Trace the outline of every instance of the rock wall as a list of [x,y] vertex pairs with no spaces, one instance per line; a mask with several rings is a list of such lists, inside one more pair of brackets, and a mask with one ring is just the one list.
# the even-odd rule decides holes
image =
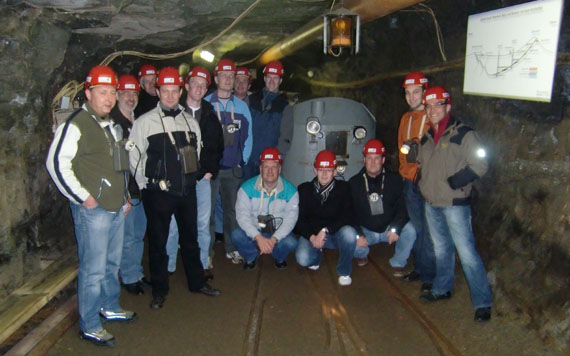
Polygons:
[[[396,143],[399,118],[407,108],[401,87],[404,75],[411,70],[425,71],[433,85],[442,85],[450,91],[453,100],[452,114],[477,129],[485,139],[490,153],[491,168],[488,174],[477,183],[473,207],[473,222],[478,248],[484,260],[493,289],[496,314],[511,318],[521,318],[539,330],[545,341],[554,343],[559,349],[568,349],[570,345],[570,197],[570,58],[570,10],[566,7],[561,28],[556,72],[551,103],[545,103],[463,95],[463,61],[465,54],[467,15],[515,4],[496,1],[462,3],[464,7],[449,8],[444,1],[433,1],[428,3],[435,12],[443,34],[448,61],[444,62],[438,48],[432,18],[425,13],[401,12],[364,26],[364,47],[362,55],[349,59],[326,59],[313,78],[304,78],[311,86],[311,96],[342,96],[362,101],[378,118],[377,135],[388,147],[390,168],[397,169]],[[360,88],[361,80],[373,77],[379,78],[375,83]],[[333,85],[352,81],[354,88],[338,89]],[[324,86],[316,81],[328,82]]]

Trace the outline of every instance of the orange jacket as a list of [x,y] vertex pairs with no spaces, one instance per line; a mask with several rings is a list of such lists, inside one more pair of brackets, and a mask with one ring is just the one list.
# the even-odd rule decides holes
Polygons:
[[[398,133],[398,144],[399,168],[399,172],[402,177],[409,180],[414,181],[415,179],[418,167],[417,163],[408,163],[406,160],[406,156],[399,151],[405,141],[412,139],[416,139],[418,143],[425,133],[428,131],[429,127],[428,123],[429,121],[424,110],[406,112],[401,118]],[[422,121],[424,121],[422,128]],[[411,125],[409,124],[411,119]]]

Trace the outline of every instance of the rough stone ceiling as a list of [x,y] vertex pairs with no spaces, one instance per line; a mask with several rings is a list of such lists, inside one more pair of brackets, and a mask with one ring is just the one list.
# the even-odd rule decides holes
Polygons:
[[[108,47],[121,50],[133,50],[156,53],[170,53],[193,47],[211,39],[228,26],[256,0],[164,0],[158,1],[136,0],[27,0],[22,2],[29,6],[53,12],[56,22],[70,29],[74,35],[79,37],[93,35],[112,40]],[[207,48],[217,56],[230,52],[235,60],[245,60],[256,56],[267,47],[277,42],[311,20],[327,11],[332,4],[332,0],[262,0],[242,20],[225,35]]]

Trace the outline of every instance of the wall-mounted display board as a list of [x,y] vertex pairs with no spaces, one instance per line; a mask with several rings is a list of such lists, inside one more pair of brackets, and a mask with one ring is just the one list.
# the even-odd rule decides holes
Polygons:
[[464,83],[463,93],[467,94],[549,102],[551,98],[556,61],[558,41],[563,9],[563,0],[544,0],[531,2],[469,16],[467,32]]

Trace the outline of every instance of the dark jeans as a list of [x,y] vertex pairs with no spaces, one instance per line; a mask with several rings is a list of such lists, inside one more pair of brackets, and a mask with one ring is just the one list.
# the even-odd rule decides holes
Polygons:
[[[224,244],[226,253],[235,252],[236,248],[231,240],[231,233],[238,227],[236,219],[235,207],[237,198],[237,194],[242,180],[242,169],[236,167],[232,169],[221,169],[215,179],[211,181],[211,205],[210,228],[211,237],[215,236],[215,222],[214,211],[218,194],[220,194],[223,212],[223,226]],[[210,244],[210,256],[213,256],[213,244],[215,239],[212,238]]]
[[142,195],[143,203],[147,219],[147,231],[149,239],[149,264],[152,283],[153,296],[166,296],[169,290],[168,269],[168,256],[166,252],[166,246],[171,218],[173,214],[177,222],[179,233],[179,241],[184,269],[190,291],[196,291],[203,287],[204,281],[203,267],[200,261],[200,251],[197,241],[197,222],[196,194],[195,189],[191,189],[190,194],[183,196],[175,196],[165,192],[145,189]]
[[429,231],[425,214],[425,201],[421,194],[417,185],[408,179],[404,179],[404,195],[407,211],[411,222],[416,230],[417,236],[413,247],[414,259],[414,270],[420,274],[420,278],[422,282],[427,282],[431,283],[434,279],[436,270],[434,249],[432,240]]

